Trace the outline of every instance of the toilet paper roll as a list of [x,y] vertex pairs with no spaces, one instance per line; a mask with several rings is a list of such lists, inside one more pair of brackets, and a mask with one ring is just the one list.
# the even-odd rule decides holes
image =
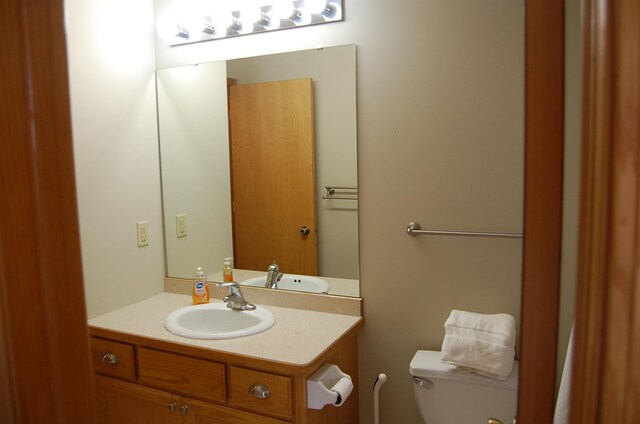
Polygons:
[[338,394],[335,404],[337,406],[341,406],[349,396],[353,389],[353,384],[351,378],[343,377],[330,389]]

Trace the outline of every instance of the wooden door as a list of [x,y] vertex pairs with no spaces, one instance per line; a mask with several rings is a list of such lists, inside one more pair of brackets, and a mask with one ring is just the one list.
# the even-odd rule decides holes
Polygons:
[[180,411],[181,401],[180,397],[165,392],[144,387],[101,376],[96,376],[96,389],[98,409],[98,422],[102,424],[124,424],[128,423],[145,424],[177,424],[182,422],[182,415]]
[[[312,79],[267,82],[266,83],[233,85],[229,88],[230,140],[234,251],[235,267],[243,269],[266,270],[273,260],[278,263],[282,272],[313,275],[317,273],[315,186],[313,92]],[[304,226],[309,229],[308,235],[301,235],[300,231]]]
[[0,423],[93,423],[95,409],[84,295],[71,132],[64,21],[64,6],[61,0],[41,1],[7,0],[0,3],[0,31],[5,44],[0,60],[0,225]]

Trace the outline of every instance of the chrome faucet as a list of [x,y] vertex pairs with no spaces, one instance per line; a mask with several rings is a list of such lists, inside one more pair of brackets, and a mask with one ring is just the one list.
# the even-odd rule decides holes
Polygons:
[[235,310],[247,311],[255,310],[256,306],[250,303],[244,298],[240,288],[240,285],[236,282],[230,282],[226,283],[217,283],[216,285],[220,287],[227,287],[229,291],[228,295],[221,299],[226,303],[228,308]]
[[276,289],[278,288],[277,284],[281,279],[283,277],[283,273],[279,272],[279,267],[276,262],[273,262],[268,268],[267,274],[267,278],[265,284],[265,288],[271,288]]

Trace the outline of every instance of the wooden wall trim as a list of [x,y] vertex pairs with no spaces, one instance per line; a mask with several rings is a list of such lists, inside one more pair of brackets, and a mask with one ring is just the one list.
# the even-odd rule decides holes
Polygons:
[[554,0],[526,1],[525,36],[525,194],[521,337],[518,412],[519,422],[523,424],[545,422],[552,422],[555,403],[555,382],[561,253],[564,125],[564,3]]
[[584,11],[585,67],[583,130],[582,189],[576,313],[574,371],[572,381],[571,423],[597,423],[601,422],[640,423],[640,286],[640,145],[640,4],[635,0],[586,0]]
[[94,400],[84,297],[72,147],[63,6],[62,0],[35,1],[7,0],[0,3],[0,33],[4,42],[0,63],[0,175],[0,312],[0,365],[2,369],[0,403],[3,422],[37,423],[94,423]]

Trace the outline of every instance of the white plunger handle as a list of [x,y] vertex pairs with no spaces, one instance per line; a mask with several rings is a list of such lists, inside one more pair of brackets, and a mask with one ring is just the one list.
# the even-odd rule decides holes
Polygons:
[[379,395],[380,387],[386,382],[387,378],[386,374],[381,373],[377,378],[374,384],[373,391],[374,415],[374,424],[379,424]]

